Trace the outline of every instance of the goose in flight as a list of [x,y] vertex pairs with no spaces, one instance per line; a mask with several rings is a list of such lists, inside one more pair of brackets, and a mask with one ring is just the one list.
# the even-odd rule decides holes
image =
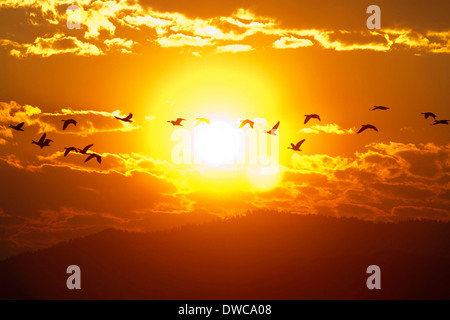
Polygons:
[[362,132],[367,129],[372,129],[378,132],[378,130],[375,126],[368,124],[366,125],[362,125],[362,126],[358,132],[357,132],[358,134]]
[[443,124],[449,125],[447,124],[449,124],[450,120],[435,120],[435,122],[431,125]]
[[182,126],[181,122],[183,121],[187,121],[186,119],[182,118],[177,118],[175,121],[171,120],[167,122],[172,123],[173,126]]
[[303,144],[306,139],[304,139],[298,142],[298,143],[294,145],[295,144],[291,143],[291,147],[288,147],[288,149],[291,149],[295,151],[303,151],[300,148],[302,144]]
[[34,144],[38,145],[41,149],[46,146],[50,146],[50,142],[52,142],[52,140],[48,139],[46,139],[46,133],[44,133],[39,140],[39,141],[35,142],[37,141],[32,140],[32,144]]
[[310,119],[314,118],[319,120],[320,121],[321,121],[320,116],[316,114],[308,114],[310,115],[305,115],[304,125],[305,124],[307,124]]
[[264,130],[266,134],[267,133],[272,135],[276,135],[276,133],[275,133],[278,128],[280,124],[280,121],[278,121],[270,131]]
[[375,106],[371,109],[369,109],[369,111],[380,110],[386,110],[390,109],[389,107],[381,106]]
[[96,158],[98,163],[101,163],[102,159],[102,157],[100,155],[93,153],[89,155],[84,162],[86,162],[93,158]]
[[44,146],[45,147],[46,146],[50,146],[50,142],[53,142],[53,140],[47,139],[45,139],[43,147]]
[[131,119],[133,115],[131,112],[127,117],[123,117],[123,118],[115,116],[115,118],[119,120],[124,122],[128,122],[131,123],[132,121]]
[[425,119],[429,119],[427,118],[432,117],[435,121],[436,119],[436,115],[432,112],[422,112],[421,115],[422,113],[425,117]]
[[77,125],[77,121],[73,119],[70,119],[66,120],[60,120],[65,123],[63,125],[63,130],[64,130],[69,126],[67,125],[72,124],[76,126]]
[[15,125],[9,125],[9,127],[15,130],[20,131],[25,131],[22,128],[24,124],[24,122],[20,123],[14,126]]
[[197,122],[195,125],[195,127],[199,125],[199,124],[203,122],[209,124],[210,124],[210,120],[205,118],[196,118]]
[[67,148],[67,147],[63,149],[65,149],[64,156],[65,157],[72,151],[77,151],[78,149],[74,147],[69,147]]
[[246,124],[250,124],[249,125],[253,130],[254,125],[254,122],[248,119],[244,119],[246,120],[241,120],[241,124],[240,124],[239,128],[243,128]]
[[89,148],[93,146],[93,144],[89,144],[91,145],[88,145],[82,149],[77,148],[77,151],[82,154],[87,154],[87,152],[89,149]]

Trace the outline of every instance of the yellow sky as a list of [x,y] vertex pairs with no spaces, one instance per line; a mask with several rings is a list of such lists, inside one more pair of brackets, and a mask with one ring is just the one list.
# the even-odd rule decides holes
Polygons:
[[[449,119],[449,80],[450,26],[444,13],[450,11],[449,2],[439,0],[434,8],[418,1],[403,1],[401,6],[380,0],[382,29],[368,31],[366,24],[368,2],[344,1],[338,6],[331,1],[233,1],[212,5],[200,0],[188,3],[177,1],[80,1],[80,29],[67,29],[67,8],[71,3],[63,1],[7,1],[0,2],[0,173],[13,186],[0,195],[0,239],[7,252],[40,246],[110,226],[136,230],[147,230],[155,222],[148,217],[155,213],[204,213],[225,216],[255,209],[289,210],[294,212],[356,217],[371,220],[395,221],[413,217],[447,220],[449,216],[449,131],[446,125],[432,125],[433,119],[424,119],[420,112],[434,112],[438,119]],[[279,165],[275,174],[267,174],[268,165],[241,164],[217,168],[217,163],[183,166],[173,162],[175,127],[166,121],[185,118],[182,134],[189,134],[193,145],[202,141],[196,155],[208,157],[210,138],[225,131],[242,139],[251,129],[238,129],[240,119],[252,119],[256,122],[255,132],[268,141],[265,132],[280,120],[278,134],[269,140],[278,143]],[[93,143],[92,151],[102,155],[102,163],[84,161],[86,156],[74,153],[64,156],[64,147],[73,146],[80,148]],[[41,150],[32,143],[44,132],[54,141],[50,147]],[[61,119],[74,118],[79,123],[62,132]],[[380,132],[355,133],[364,124],[374,124]],[[198,117],[212,119],[211,127],[194,127]],[[322,119],[304,124],[304,114],[318,113]],[[286,148],[302,139],[306,139],[299,153]],[[125,116],[132,112],[132,124],[119,122],[114,116]],[[8,125],[25,122],[24,132],[13,131]],[[388,111],[368,111],[375,105],[389,106]],[[19,202],[24,193],[35,201]]]

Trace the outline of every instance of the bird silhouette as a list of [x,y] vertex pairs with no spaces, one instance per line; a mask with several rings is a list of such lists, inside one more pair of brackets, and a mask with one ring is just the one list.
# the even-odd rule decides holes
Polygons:
[[44,146],[45,147],[46,146],[50,146],[50,142],[53,142],[53,140],[47,139],[45,139],[43,147]]
[[182,126],[181,122],[183,121],[187,121],[186,119],[182,118],[178,118],[174,121],[172,120],[167,122],[172,123],[173,126]]
[[74,147],[65,147],[67,148],[63,148],[65,149],[64,156],[65,157],[72,151],[78,151],[78,149]]
[[277,130],[280,124],[280,121],[278,121],[273,127],[272,129],[268,131],[266,130],[264,130],[266,134],[267,133],[272,135],[276,135],[275,131]]
[[99,155],[94,153],[90,154],[89,155],[84,162],[86,162],[93,158],[96,158],[98,163],[101,163],[102,159],[103,158]]
[[426,112],[424,113],[420,113],[424,115],[425,119],[429,119],[427,118],[432,117],[435,121],[436,119],[436,115],[434,113],[430,112]]
[[320,121],[321,121],[320,116],[316,114],[308,114],[310,115],[305,115],[304,125],[305,124],[307,124],[310,119],[314,118],[319,120]]
[[362,125],[362,126],[358,132],[357,132],[358,134],[362,132],[367,129],[372,129],[378,132],[378,130],[375,126],[368,124],[366,125]]
[[22,128],[24,124],[24,122],[20,123],[14,126],[15,125],[9,125],[9,127],[15,130],[20,131],[25,131]]
[[87,152],[89,149],[89,148],[93,146],[93,144],[89,144],[91,145],[88,145],[82,149],[77,148],[77,151],[82,154],[87,154]]
[[449,124],[450,120],[435,120],[435,122],[431,125],[443,124],[449,125],[447,124]]
[[246,124],[250,124],[249,125],[253,130],[254,125],[254,122],[248,119],[244,119],[246,120],[241,120],[241,124],[240,124],[239,128],[243,128]]
[[64,130],[69,126],[67,125],[72,124],[76,126],[77,125],[77,121],[73,119],[70,119],[66,120],[60,120],[65,123],[63,125],[63,130]]
[[197,122],[195,125],[195,127],[199,125],[199,124],[203,122],[209,124],[210,124],[210,120],[205,118],[196,118]]
[[306,139],[304,139],[298,142],[298,143],[294,145],[295,144],[291,143],[291,147],[288,147],[288,149],[291,149],[295,151],[303,151],[300,148],[303,143],[304,143]]
[[381,106],[375,106],[371,109],[369,109],[369,111],[380,110],[386,110],[390,109],[389,107]]
[[124,122],[128,122],[131,123],[132,121],[131,119],[133,115],[131,112],[127,117],[123,117],[123,118],[115,116],[115,118],[119,120]]
[[44,133],[39,140],[39,141],[35,142],[37,141],[32,140],[32,144],[34,144],[38,145],[41,149],[46,146],[50,146],[50,142],[51,142],[54,140],[46,139],[46,133]]

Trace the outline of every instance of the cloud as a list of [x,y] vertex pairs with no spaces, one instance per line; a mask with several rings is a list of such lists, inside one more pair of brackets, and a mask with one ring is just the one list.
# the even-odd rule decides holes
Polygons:
[[305,39],[300,39],[293,36],[289,36],[291,37],[283,37],[273,43],[273,47],[277,49],[289,49],[287,48],[293,49],[301,47],[305,47],[312,46],[313,44],[311,40]]
[[299,130],[298,133],[315,134],[324,133],[340,135],[349,134],[354,134],[355,132],[353,128],[347,129],[341,128],[339,125],[335,124],[327,124],[325,125],[315,125],[309,128],[304,128]]
[[288,189],[283,193],[291,195],[290,199],[282,201],[292,204],[292,211],[298,206],[302,208],[306,207],[318,213],[339,216],[354,216],[362,219],[388,221],[394,221],[425,217],[438,220],[450,220],[450,198],[441,195],[449,194],[450,186],[450,164],[448,160],[450,155],[450,145],[439,146],[432,143],[422,144],[407,144],[392,142],[388,143],[373,143],[367,146],[368,151],[357,153],[352,157],[321,155],[300,155],[296,154],[292,156],[292,169],[285,168],[283,183],[278,187]]
[[[450,31],[432,30],[422,32],[410,29],[352,30],[329,30],[316,26],[315,28],[301,29],[283,26],[282,21],[274,17],[259,15],[245,8],[239,8],[229,16],[213,16],[209,18],[193,18],[178,12],[162,12],[142,5],[137,1],[127,1],[119,0],[103,2],[97,1],[83,0],[78,2],[82,33],[67,35],[66,21],[68,17],[66,10],[71,3],[65,2],[6,1],[1,3],[0,8],[26,8],[30,27],[49,26],[45,33],[35,28],[36,39],[31,43],[21,43],[17,38],[0,39],[0,45],[8,49],[10,54],[21,59],[33,55],[47,57],[58,54],[70,54],[86,56],[104,55],[110,52],[134,53],[153,42],[164,48],[173,47],[177,48],[184,47],[213,48],[216,53],[245,51],[236,49],[251,48],[298,49],[311,46],[340,51],[364,50],[387,52],[397,49],[409,51],[415,54],[430,53],[450,53]],[[260,40],[256,46],[251,40],[257,34]],[[131,35],[126,39],[120,36],[125,33]],[[241,46],[237,48],[236,41]]]
[[32,55],[47,57],[58,54],[62,54],[69,53],[84,56],[93,56],[102,55],[103,53],[99,48],[92,44],[78,40],[78,38],[71,36],[66,36],[61,33],[57,33],[50,37],[45,38],[43,37],[37,37],[33,43],[27,43],[19,44],[15,42],[4,40],[3,41],[7,46],[11,47],[10,54],[19,58],[23,58]]
[[230,52],[228,53],[245,52],[254,50],[254,48],[252,46],[248,45],[237,44],[234,44],[230,45],[222,46],[218,47],[216,51],[219,53],[225,53]]
[[[41,111],[39,107],[28,105],[21,105],[16,102],[12,101],[10,103],[0,102],[0,136],[11,137],[11,129],[7,128],[1,124],[2,123],[7,124],[25,122],[24,129],[34,126],[38,128],[38,133],[49,132],[54,132],[84,136],[100,132],[113,132],[120,131],[125,132],[135,130],[140,128],[138,124],[134,123],[127,123],[119,121],[113,117],[124,113],[119,110],[110,112],[91,110],[75,110],[68,108],[64,108],[57,112],[50,113]],[[77,120],[77,126],[71,126],[66,131],[62,131],[62,124],[61,120],[67,119],[69,116]]]
[[113,47],[119,50],[123,53],[132,53],[132,48],[135,43],[131,40],[128,40],[119,38],[116,38],[112,39],[108,39],[104,41],[104,42],[110,51]]
[[195,46],[207,46],[212,45],[211,39],[203,38],[200,36],[191,36],[183,34],[174,34],[162,37],[156,40],[160,46],[165,47],[174,47]]

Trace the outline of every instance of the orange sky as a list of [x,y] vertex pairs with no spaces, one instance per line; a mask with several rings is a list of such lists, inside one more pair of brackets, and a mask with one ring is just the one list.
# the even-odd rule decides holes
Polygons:
[[[289,210],[293,212],[355,217],[375,221],[395,221],[417,218],[448,220],[450,216],[449,125],[432,125],[432,119],[424,119],[420,112],[434,112],[438,119],[450,119],[449,105],[450,45],[449,2],[399,1],[380,1],[382,29],[369,31],[366,26],[368,1],[229,1],[214,4],[204,1],[40,1],[5,0],[0,3],[0,173],[3,183],[0,207],[0,259],[25,249],[43,247],[56,242],[111,227],[133,230],[153,230],[163,223],[165,214],[210,214],[222,217],[257,209]],[[261,175],[261,166],[181,166],[174,163],[171,155],[176,142],[171,139],[175,128],[166,121],[186,117],[185,128],[189,134],[195,132],[195,117],[207,117],[237,128],[239,119],[256,119],[258,130],[269,129],[279,120],[279,167],[276,175]],[[103,155],[102,163],[84,162],[85,156],[73,154],[63,157],[64,147],[75,146],[81,148],[93,142],[92,151]],[[81,29],[68,29],[66,9],[71,3],[81,7]],[[54,141],[50,147],[41,150],[32,144],[44,131]],[[61,119],[75,118],[79,124],[62,132]],[[377,125],[379,133],[369,130],[358,135],[354,132],[367,123]],[[287,149],[290,143],[306,139],[299,154]],[[114,115],[124,116],[131,112],[134,116],[131,125],[114,119]],[[322,121],[312,120],[304,126],[304,114],[318,113]],[[7,126],[25,121],[24,132],[13,131]],[[374,105],[389,106],[388,111],[368,111]]]

